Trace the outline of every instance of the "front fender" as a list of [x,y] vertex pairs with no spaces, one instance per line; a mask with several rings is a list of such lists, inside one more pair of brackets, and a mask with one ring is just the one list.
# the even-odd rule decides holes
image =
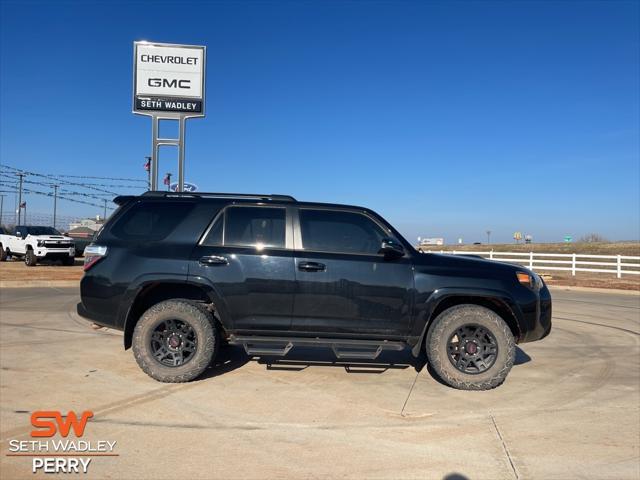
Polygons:
[[447,287],[445,288],[437,289],[429,294],[418,294],[415,319],[411,332],[409,343],[412,347],[412,354],[417,357],[423,344],[424,339],[434,319],[434,313],[442,303],[444,301],[455,298],[467,299],[470,304],[475,300],[479,303],[489,301],[499,302],[509,308],[515,317],[518,324],[520,323],[522,317],[522,313],[513,299],[507,291],[497,289],[483,288]]

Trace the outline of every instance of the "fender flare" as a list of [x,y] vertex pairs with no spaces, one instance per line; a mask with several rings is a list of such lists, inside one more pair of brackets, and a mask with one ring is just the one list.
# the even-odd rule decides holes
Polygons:
[[213,285],[201,277],[194,277],[185,275],[173,274],[145,274],[136,278],[128,287],[123,295],[123,299],[118,312],[118,323],[124,334],[124,346],[127,350],[130,346],[130,336],[127,335],[128,328],[136,301],[141,294],[148,288],[156,284],[182,284],[185,286],[193,286],[199,288],[210,301],[215,305],[217,314],[221,324],[224,329],[230,329],[230,316],[227,307],[221,296]]
[[520,331],[520,325],[522,314],[510,294],[506,291],[493,289],[454,287],[445,287],[447,288],[437,289],[428,297],[419,310],[414,328],[414,332],[418,327],[420,332],[417,341],[413,346],[411,350],[414,357],[418,356],[430,327],[433,323],[433,314],[438,308],[441,303],[447,299],[454,297],[475,297],[482,299],[499,302],[507,307],[513,315],[516,321],[515,327]]

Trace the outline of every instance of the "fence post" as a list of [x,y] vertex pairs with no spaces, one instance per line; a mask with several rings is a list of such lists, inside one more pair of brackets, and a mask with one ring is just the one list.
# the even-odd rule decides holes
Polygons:
[[530,252],[529,267],[531,269],[533,269],[533,255],[534,255],[532,251]]
[[617,278],[621,278],[622,272],[622,268],[621,255],[617,255]]
[[576,256],[575,252],[572,256],[572,276],[575,276],[576,274]]
[[490,259],[493,259],[493,250],[491,250],[489,256]]

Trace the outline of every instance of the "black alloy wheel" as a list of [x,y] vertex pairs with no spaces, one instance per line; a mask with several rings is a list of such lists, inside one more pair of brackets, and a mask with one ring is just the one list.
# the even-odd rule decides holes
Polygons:
[[495,337],[488,329],[476,324],[466,324],[456,329],[453,334],[449,337],[447,345],[448,358],[457,370],[467,374],[480,374],[491,368],[495,362],[498,354],[498,344]]
[[178,367],[183,365],[190,361],[195,355],[197,350],[197,334],[190,324],[182,320],[168,319],[158,324],[151,335],[151,352],[156,361],[163,365],[170,367]]

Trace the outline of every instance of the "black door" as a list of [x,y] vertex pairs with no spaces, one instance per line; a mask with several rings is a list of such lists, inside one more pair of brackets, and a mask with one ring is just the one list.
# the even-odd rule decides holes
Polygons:
[[390,231],[371,217],[358,211],[299,208],[296,224],[296,274],[297,289],[294,301],[292,326],[294,330],[309,332],[331,332],[349,334],[407,335],[412,307],[413,273],[411,260],[406,256],[394,259],[387,259],[378,253],[383,239],[390,236]]
[[192,255],[189,275],[204,278],[217,292],[229,317],[232,327],[237,330],[267,331],[272,330],[286,330],[290,328],[295,284],[294,261],[291,232],[287,233],[287,224],[292,224],[286,207],[236,205],[228,207],[220,213],[203,240],[195,249]]

